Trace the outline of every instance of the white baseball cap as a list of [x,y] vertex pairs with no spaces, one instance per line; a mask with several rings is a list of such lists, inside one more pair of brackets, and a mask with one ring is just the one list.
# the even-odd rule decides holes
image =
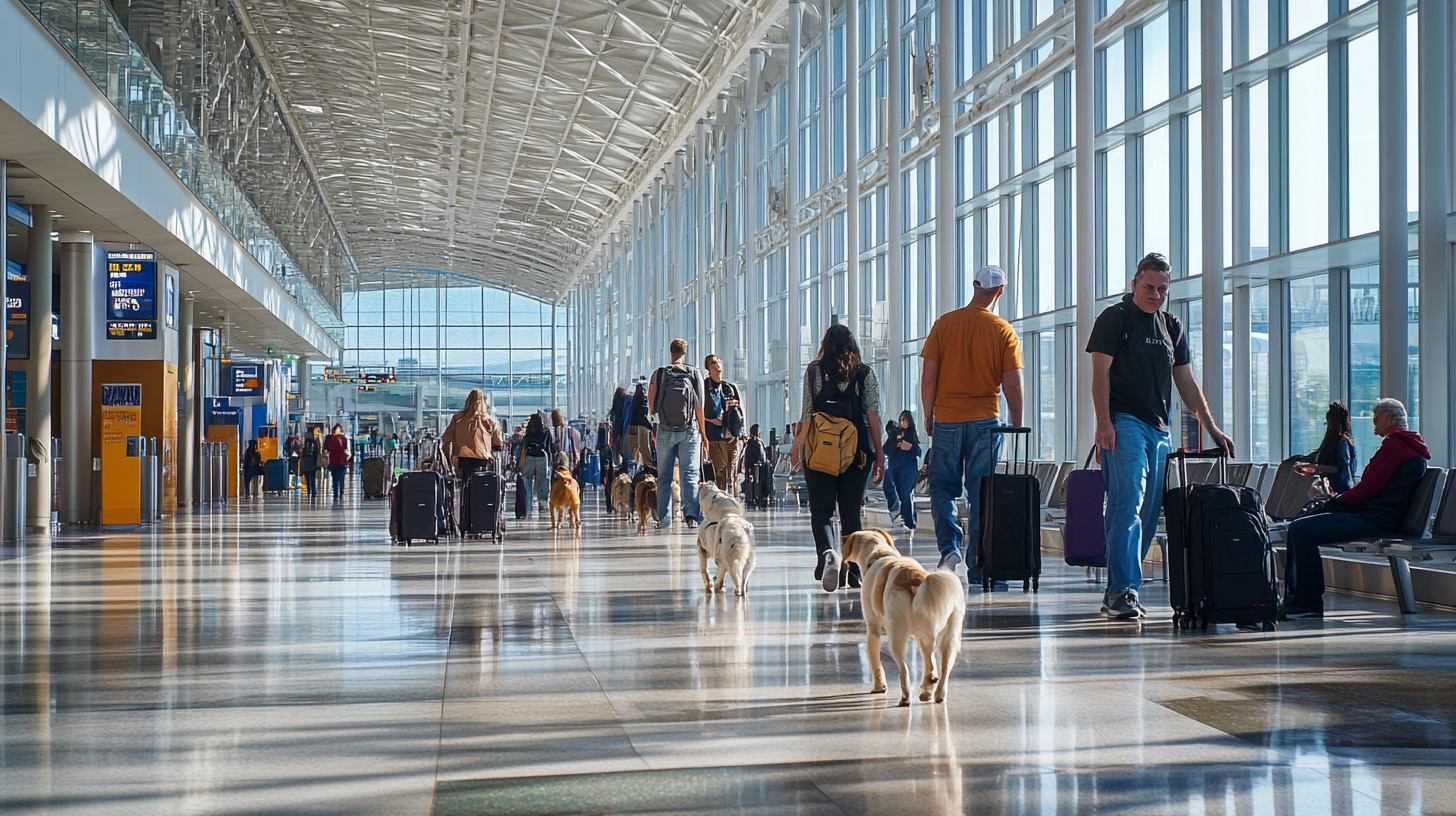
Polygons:
[[992,289],[1003,286],[1007,283],[1007,277],[1003,269],[997,265],[988,265],[977,271],[974,277],[974,283],[977,288],[986,289]]

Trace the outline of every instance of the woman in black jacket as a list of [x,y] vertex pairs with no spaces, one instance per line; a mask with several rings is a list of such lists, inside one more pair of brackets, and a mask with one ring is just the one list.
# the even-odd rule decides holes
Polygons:
[[521,474],[526,483],[527,495],[536,499],[539,511],[544,513],[551,485],[551,463],[556,452],[552,437],[545,427],[540,413],[530,415],[525,433],[521,441],[517,460]]

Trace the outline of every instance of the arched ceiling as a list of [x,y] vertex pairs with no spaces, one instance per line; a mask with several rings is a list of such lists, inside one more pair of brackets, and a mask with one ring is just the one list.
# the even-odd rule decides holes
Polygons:
[[627,210],[631,198],[656,174],[740,62],[750,39],[758,37],[784,0],[371,0],[235,0],[251,39],[275,79],[284,106],[364,277],[375,278],[386,269],[441,269],[553,301],[572,287],[583,260]]

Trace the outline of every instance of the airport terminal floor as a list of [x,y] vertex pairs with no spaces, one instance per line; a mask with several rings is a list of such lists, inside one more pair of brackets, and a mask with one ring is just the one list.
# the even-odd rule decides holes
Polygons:
[[[1331,592],[1325,620],[1286,623],[1275,633],[1173,633],[1164,583],[1146,588],[1150,618],[1142,624],[1108,623],[1098,613],[1099,590],[1075,570],[1049,563],[1039,592],[970,593],[963,652],[945,704],[898,708],[891,696],[871,694],[858,593],[825,594],[813,580],[807,513],[750,510],[758,534],[758,564],[747,598],[703,594],[692,535],[683,529],[635,537],[625,522],[603,517],[598,491],[586,491],[584,534],[554,536],[543,521],[512,522],[502,545],[475,541],[402,548],[389,544],[384,504],[359,500],[313,506],[294,498],[245,501],[224,511],[179,517],[143,534],[74,535],[0,559],[0,648],[3,652],[0,810],[8,814],[234,813],[527,814],[572,813],[1436,813],[1456,811],[1456,615],[1429,607],[1404,618],[1390,601]],[[909,542],[898,540],[933,565],[934,541],[922,532]]]

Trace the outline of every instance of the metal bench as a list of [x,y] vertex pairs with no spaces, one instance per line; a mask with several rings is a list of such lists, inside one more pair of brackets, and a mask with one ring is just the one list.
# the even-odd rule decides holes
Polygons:
[[1410,561],[1456,560],[1456,498],[1453,494],[1454,479],[1448,479],[1443,490],[1429,538],[1425,533],[1431,520],[1433,506],[1444,471],[1437,467],[1429,467],[1419,482],[1397,536],[1377,539],[1360,539],[1329,545],[1328,549],[1385,557],[1389,562],[1398,603],[1403,614],[1414,614],[1416,610],[1409,569]]

